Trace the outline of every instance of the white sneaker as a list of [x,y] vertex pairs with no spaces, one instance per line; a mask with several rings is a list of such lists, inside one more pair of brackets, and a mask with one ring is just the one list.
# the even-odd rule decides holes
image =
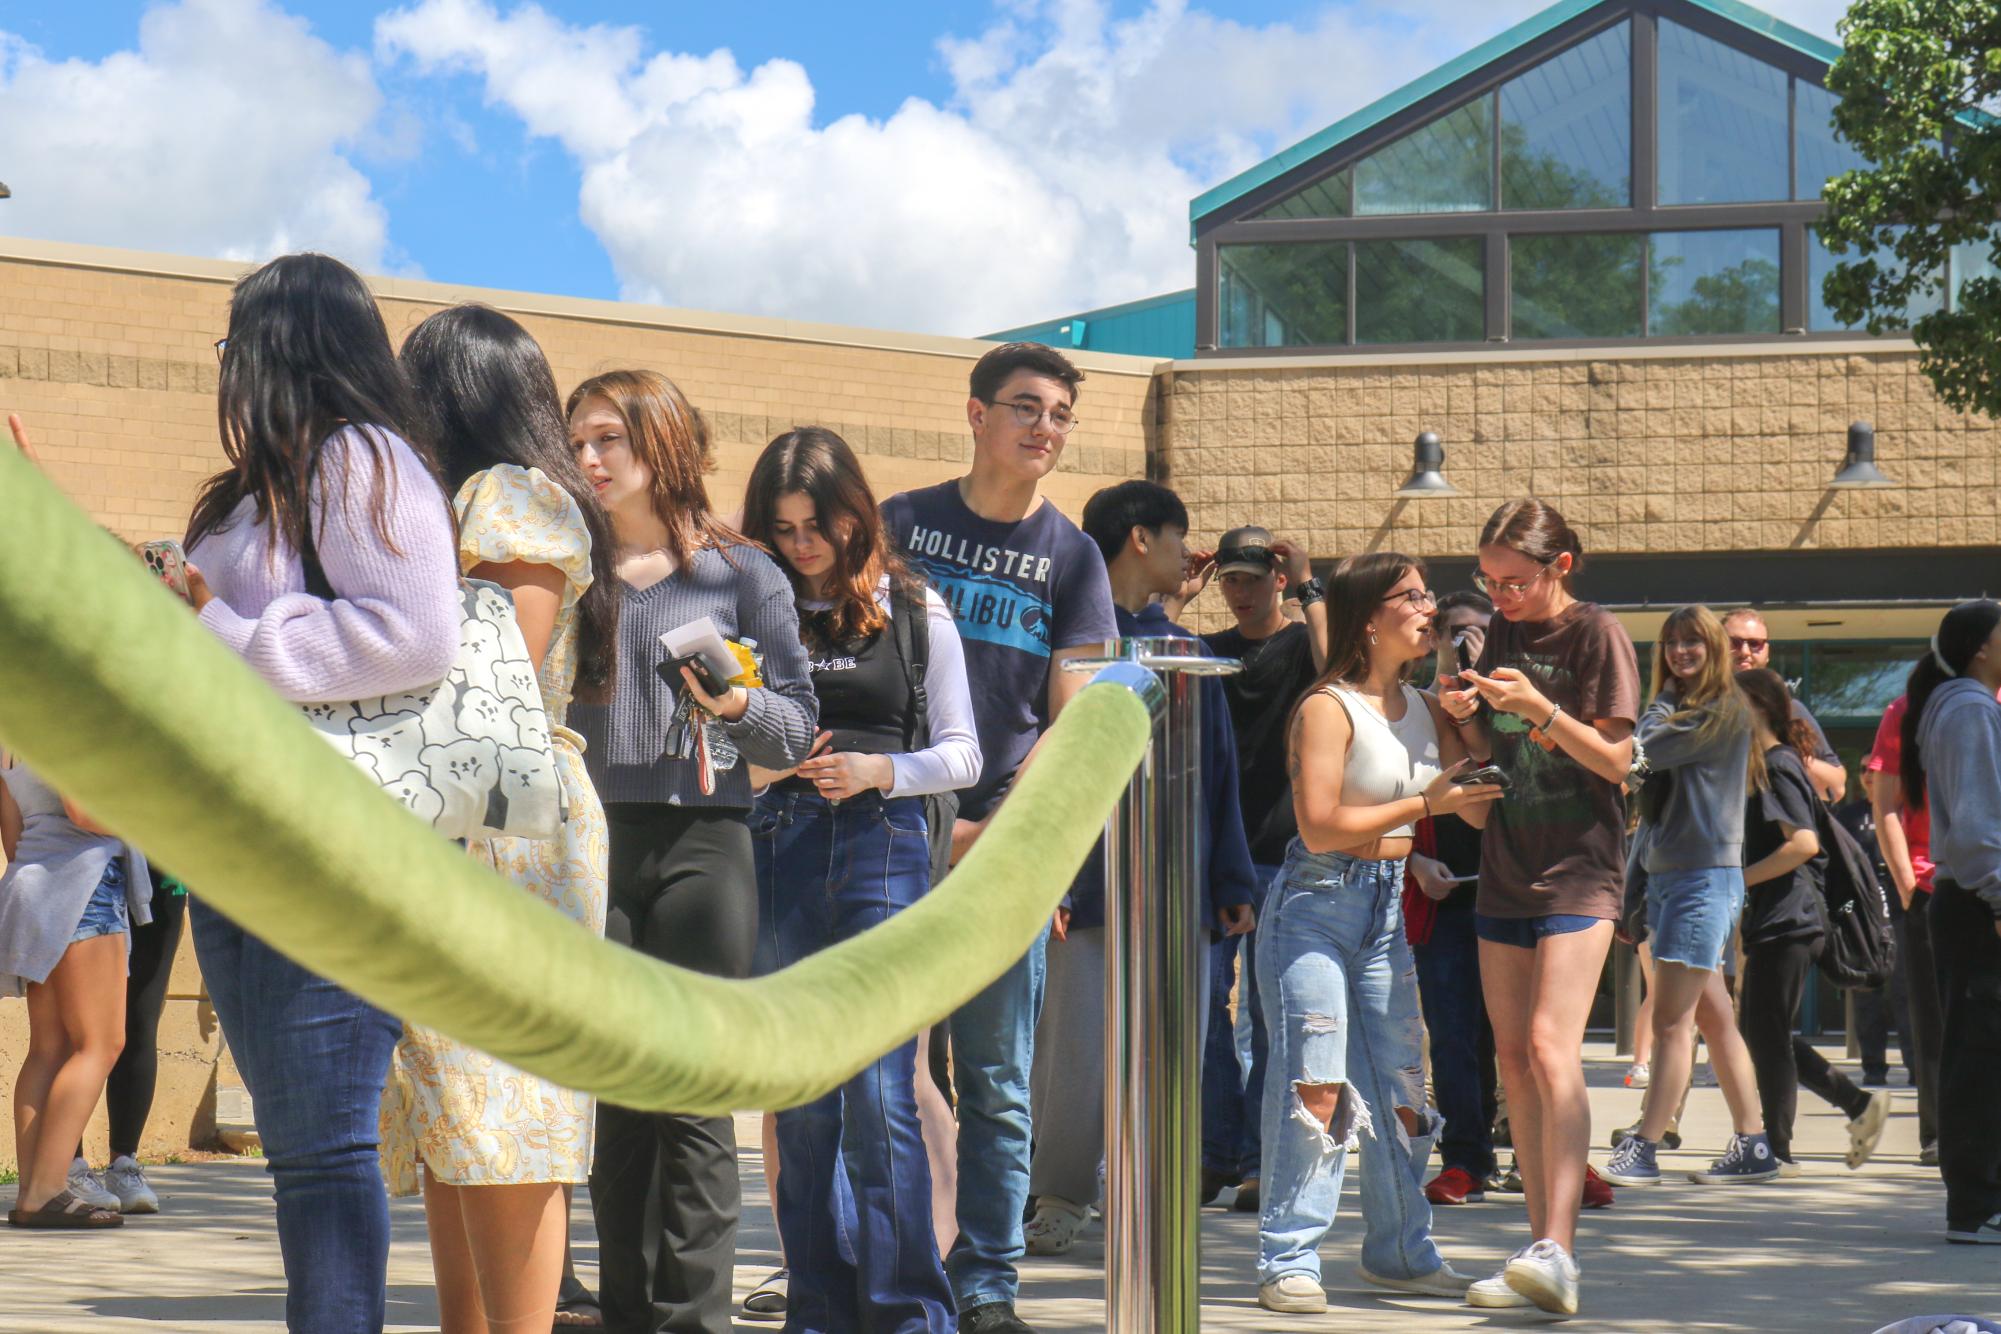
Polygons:
[[1518,1292],[1507,1282],[1505,1267],[1488,1278],[1471,1283],[1466,1292],[1465,1301],[1469,1306],[1492,1309],[1523,1308],[1534,1305],[1528,1298]]
[[1038,1203],[1035,1214],[1024,1227],[1025,1248],[1029,1254],[1041,1256],[1056,1256],[1066,1254],[1083,1228],[1088,1217],[1088,1211],[1078,1211],[1067,1202],[1044,1196]]
[[1645,1062],[1634,1062],[1629,1067],[1624,1078],[1625,1087],[1646,1090],[1650,1081],[1650,1065]]
[[130,1156],[122,1155],[115,1159],[103,1175],[104,1186],[118,1199],[120,1212],[126,1214],[156,1214],[159,1210],[158,1197],[150,1186],[139,1164]]
[[1544,1238],[1510,1260],[1504,1272],[1508,1285],[1542,1310],[1572,1316],[1578,1312],[1578,1289],[1579,1269],[1574,1260],[1560,1244]]
[[1258,1297],[1259,1304],[1266,1309],[1276,1312],[1309,1314],[1325,1312],[1328,1308],[1326,1293],[1319,1283],[1306,1274],[1294,1273],[1283,1275],[1279,1279],[1260,1285]]
[[1873,1155],[1884,1132],[1891,1105],[1891,1097],[1887,1091],[1879,1090],[1872,1093],[1868,1105],[1863,1112],[1848,1123],[1850,1146],[1845,1159],[1847,1167],[1852,1170],[1861,1168]]
[[92,1170],[84,1158],[79,1157],[74,1159],[67,1174],[66,1188],[78,1200],[94,1209],[117,1211],[122,1207],[119,1198],[108,1190],[99,1174]]
[[1417,1295],[1463,1298],[1473,1285],[1472,1277],[1456,1272],[1447,1262],[1437,1270],[1421,1276],[1408,1278],[1393,1278],[1374,1274],[1365,1267],[1358,1268],[1356,1272],[1364,1281],[1383,1287]]

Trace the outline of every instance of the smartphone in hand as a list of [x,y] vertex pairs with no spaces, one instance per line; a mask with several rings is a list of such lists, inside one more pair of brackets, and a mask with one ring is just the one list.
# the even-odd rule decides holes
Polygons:
[[713,698],[720,698],[728,692],[730,683],[721,679],[708,663],[704,654],[698,651],[668,659],[659,668],[659,673],[668,684],[678,689],[685,685],[681,672],[683,667],[691,668],[695,677],[705,691]]
[[143,543],[139,549],[140,557],[157,578],[184,600],[189,598],[186,557],[180,543],[173,540],[157,540]]
[[1504,770],[1494,764],[1488,764],[1459,775],[1452,780],[1456,786],[1495,785],[1506,788],[1509,781]]

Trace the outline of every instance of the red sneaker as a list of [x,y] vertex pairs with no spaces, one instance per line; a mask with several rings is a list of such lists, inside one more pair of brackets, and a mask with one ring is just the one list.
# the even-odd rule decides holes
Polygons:
[[1485,1194],[1482,1182],[1459,1167],[1449,1167],[1426,1185],[1424,1193],[1428,1201],[1435,1205],[1458,1205],[1484,1202]]
[[1581,1195],[1581,1207],[1587,1209],[1604,1208],[1613,1204],[1615,1196],[1614,1187],[1602,1178],[1594,1168],[1587,1164],[1587,1173]]

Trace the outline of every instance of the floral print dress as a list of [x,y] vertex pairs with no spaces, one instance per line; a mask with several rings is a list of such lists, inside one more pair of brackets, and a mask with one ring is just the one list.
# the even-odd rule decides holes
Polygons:
[[[570,815],[555,840],[493,839],[470,844],[472,855],[601,937],[607,900],[608,836],[603,809],[584,767],[584,740],[564,725],[577,669],[577,603],[592,581],[590,537],[573,498],[538,469],[500,465],[469,478],[456,497],[461,569],[516,562],[549,565],[564,574],[565,588],[539,680]],[[421,1187],[420,1162],[440,1182],[458,1186],[542,1183],[584,1184],[592,1162],[593,1098],[564,1089],[428,1029],[407,1024],[381,1104],[381,1159],[391,1194],[414,1195]]]

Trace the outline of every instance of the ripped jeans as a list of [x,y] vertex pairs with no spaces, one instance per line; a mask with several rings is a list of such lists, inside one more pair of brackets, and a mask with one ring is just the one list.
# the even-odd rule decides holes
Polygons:
[[[1293,1273],[1321,1279],[1318,1247],[1334,1220],[1347,1164],[1346,1136],[1354,1128],[1364,1141],[1362,1265],[1378,1277],[1413,1278],[1435,1272],[1444,1262],[1431,1237],[1431,1211],[1420,1185],[1443,1118],[1423,1104],[1419,999],[1401,908],[1404,861],[1363,861],[1342,853],[1310,854],[1295,839],[1258,927],[1257,969],[1270,1043],[1262,1110],[1262,1211],[1259,1242],[1259,1281],[1268,1284]],[[1323,1127],[1296,1093],[1295,1085],[1342,1086],[1332,1128]],[[1409,1136],[1396,1110],[1416,1112],[1423,1135]]]

